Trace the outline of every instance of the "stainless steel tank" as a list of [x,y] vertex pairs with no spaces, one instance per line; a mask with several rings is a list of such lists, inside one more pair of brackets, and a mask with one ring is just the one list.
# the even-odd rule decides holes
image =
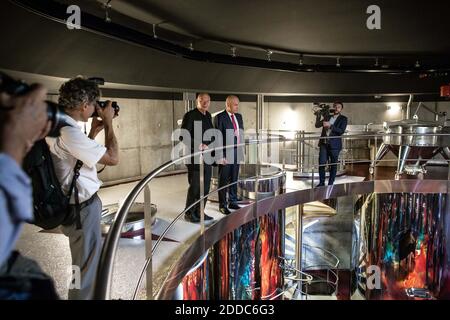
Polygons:
[[370,167],[370,173],[373,174],[375,164],[380,160],[390,151],[394,153],[398,159],[397,168],[395,178],[398,179],[400,174],[406,173],[414,175],[420,173],[426,173],[425,165],[428,160],[432,159],[435,155],[440,154],[446,159],[448,159],[448,141],[438,134],[445,133],[447,128],[436,122],[415,120],[403,120],[392,122],[385,122],[383,125],[383,130],[386,135],[383,138],[383,142],[377,151],[375,158]]

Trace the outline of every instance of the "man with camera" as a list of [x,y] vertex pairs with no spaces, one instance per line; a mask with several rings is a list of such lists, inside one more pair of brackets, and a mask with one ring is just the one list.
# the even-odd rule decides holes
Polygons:
[[342,102],[335,102],[332,109],[330,111],[326,110],[325,113],[321,112],[316,112],[316,118],[315,127],[318,128],[322,127],[321,138],[319,141],[319,174],[320,180],[318,186],[316,187],[325,186],[325,165],[330,162],[329,180],[327,185],[333,185],[334,183],[337,171],[337,163],[340,152],[342,148],[342,140],[340,137],[345,132],[347,124],[347,117],[341,114],[343,107],[344,107]]
[[40,86],[36,86],[30,92],[22,96],[12,96],[0,91],[0,268],[5,263],[11,252],[19,235],[23,223],[33,219],[32,198],[32,187],[29,178],[21,168],[22,160],[35,142],[47,134],[50,125],[47,121],[46,89]]
[[[79,170],[79,174],[74,191],[70,200],[71,206],[72,218],[62,226],[62,231],[69,239],[73,265],[80,268],[80,288],[69,289],[69,299],[91,299],[93,287],[101,249],[101,231],[100,224],[102,205],[97,193],[102,183],[97,177],[96,163],[111,166],[117,165],[119,161],[118,157],[119,151],[118,143],[114,133],[113,124],[115,112],[109,100],[103,109],[98,103],[100,91],[96,83],[81,77],[77,77],[68,81],[61,86],[59,93],[59,104],[68,116],[68,126],[62,127],[59,138],[47,138],[52,156],[56,174],[64,192],[68,192],[74,175],[74,168],[81,160],[82,164]],[[88,137],[83,133],[77,122],[87,122],[95,112],[101,120],[96,117],[92,118],[92,125]],[[101,130],[105,130],[105,146],[98,144],[94,139]]]
[[23,160],[35,142],[45,137],[50,131],[52,124],[48,119],[47,106],[45,99],[47,91],[42,86],[36,85],[30,87],[20,84],[28,89],[20,94],[14,90],[16,86],[12,85],[9,77],[0,72],[0,300],[58,299],[52,278],[45,274],[36,262],[23,256],[18,251],[13,251],[17,240],[20,235],[23,223],[33,221],[33,205],[31,180],[21,167]]

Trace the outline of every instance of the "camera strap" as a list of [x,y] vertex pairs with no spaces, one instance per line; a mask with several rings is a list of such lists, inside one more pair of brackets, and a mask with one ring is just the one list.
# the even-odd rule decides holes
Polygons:
[[80,174],[80,170],[83,165],[83,163],[81,160],[77,160],[76,164],[74,168],[74,175],[70,186],[69,193],[68,198],[69,196],[69,202],[73,191],[74,193],[75,200],[76,220],[76,225],[77,229],[81,229],[81,218],[80,214],[81,208],[80,210],[79,194],[76,182]]

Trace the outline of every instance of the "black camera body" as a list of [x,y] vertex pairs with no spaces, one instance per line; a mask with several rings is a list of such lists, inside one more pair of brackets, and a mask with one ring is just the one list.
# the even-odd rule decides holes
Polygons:
[[[115,113],[114,117],[117,117],[119,113],[120,109],[120,107],[117,103],[116,101],[112,101],[112,108],[114,109]],[[102,108],[102,109],[106,108],[107,104],[107,101],[97,101],[98,106]],[[95,110],[91,117],[98,117],[98,115],[97,110]]]
[[[56,137],[60,136],[60,129],[65,126],[69,126],[67,119],[67,115],[61,110],[63,110],[59,105],[55,103],[50,101],[46,101],[47,107],[47,113],[48,121],[51,121],[51,128],[48,136],[52,137]],[[24,82],[19,80],[16,80],[5,74],[0,72],[0,93],[3,92],[13,96],[18,96],[23,95],[29,92],[33,88]]]
[[330,105],[323,103],[314,103],[313,106],[313,112],[316,117],[320,117],[323,118],[324,121],[329,121],[334,114],[335,110]]

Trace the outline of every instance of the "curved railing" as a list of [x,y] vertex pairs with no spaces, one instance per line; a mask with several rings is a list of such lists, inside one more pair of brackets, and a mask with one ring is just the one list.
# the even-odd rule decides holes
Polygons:
[[[133,203],[137,197],[152,180],[165,170],[176,164],[180,163],[195,156],[201,157],[206,153],[232,148],[235,146],[228,146],[203,151],[190,154],[168,162],[162,165],[151,172],[145,177],[130,191],[125,200],[119,209],[115,220],[110,229],[106,237],[102,251],[98,269],[96,286],[95,287],[94,298],[99,299],[110,299],[111,281],[113,271],[113,267],[122,228],[126,220],[129,211]],[[333,190],[340,190],[342,185],[315,189],[311,189],[313,194],[323,195],[316,200],[328,199],[331,195],[337,193]],[[251,206],[242,208],[236,211],[247,211],[247,213],[244,217],[250,217],[254,218],[260,216],[260,200]],[[197,243],[199,239],[204,237],[209,230],[217,228],[219,223],[224,223],[229,220],[230,216],[226,216],[203,232],[204,225],[202,220],[202,233],[193,243]],[[258,138],[249,143],[242,143],[238,147],[254,144],[258,149],[260,144],[278,143],[281,141],[271,139],[263,140]],[[169,226],[152,249],[152,255],[164,237],[164,236],[188,208],[187,208],[172,221]],[[384,134],[369,135],[363,135],[343,136],[342,139],[361,139],[373,137],[376,139],[385,136]],[[190,207],[198,203],[202,204],[204,198],[219,190],[215,190],[204,196]],[[297,201],[288,201],[284,208],[301,203]],[[164,290],[156,296],[164,298],[169,298],[166,294],[168,290]],[[364,160],[360,161],[356,160],[351,163],[372,163],[372,160]],[[304,140],[319,140],[324,138],[318,137],[312,137],[304,138]],[[256,212],[248,216],[248,207],[254,208]],[[415,134],[389,134],[399,136],[410,136]],[[352,190],[352,184],[344,184],[348,190]],[[148,258],[143,269],[145,271],[150,260]],[[447,134],[428,134],[432,136],[449,135]],[[314,187],[314,173],[312,179],[312,187]],[[283,199],[284,195],[280,195],[274,198],[279,198]],[[142,274],[140,275],[139,285],[142,280]],[[287,139],[290,141],[299,141],[296,139]],[[181,271],[177,267],[171,270]],[[261,203],[266,203],[267,199],[261,201]],[[187,261],[196,262],[190,259],[183,260]],[[368,181],[366,186],[374,181]],[[257,182],[259,174],[255,176]],[[371,188],[365,188],[370,192]],[[203,213],[201,209],[201,214],[203,219]],[[231,225],[237,226],[235,222]],[[417,159],[406,159],[409,160],[419,160]],[[257,165],[262,165],[258,161]],[[321,167],[317,164],[316,168]],[[200,173],[204,172],[201,168]],[[407,181],[405,185],[410,184]],[[179,276],[175,277],[179,280]],[[233,214],[233,217],[238,216]]]

